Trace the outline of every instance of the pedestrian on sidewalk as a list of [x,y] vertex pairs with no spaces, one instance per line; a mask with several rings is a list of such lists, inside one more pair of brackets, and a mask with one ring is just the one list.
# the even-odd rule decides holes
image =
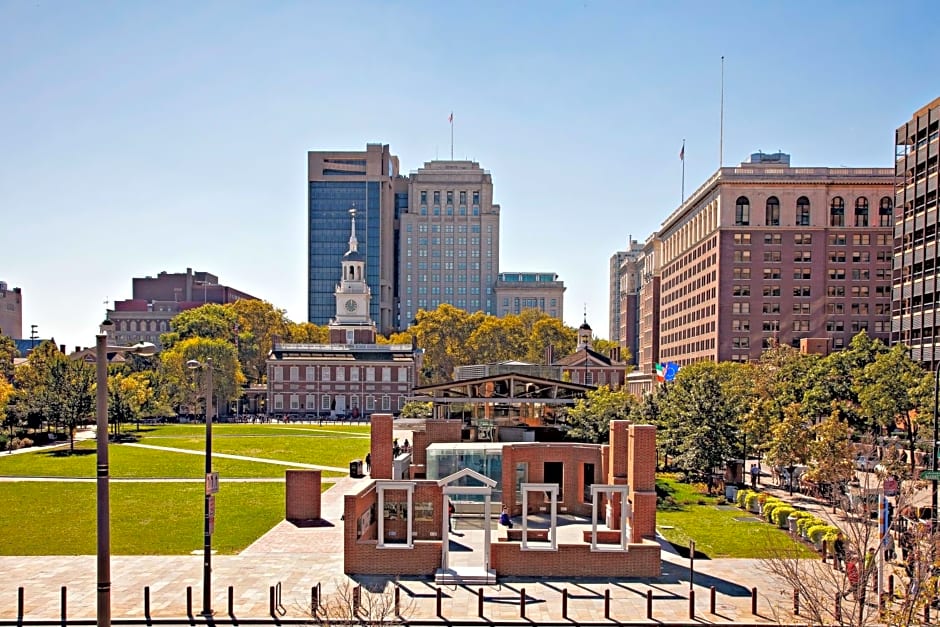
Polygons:
[[371,453],[367,453],[365,457],[365,473],[370,473],[371,467]]
[[752,464],[750,468],[751,481],[751,485],[752,489],[756,489],[757,485],[759,484],[760,470],[757,464]]
[[447,516],[448,530],[449,534],[453,532],[452,523],[452,518],[455,512],[455,507],[452,501],[448,498],[448,511]]
[[833,544],[834,552],[834,558],[833,563],[836,570],[841,571],[846,559],[846,552],[844,535],[840,530]]

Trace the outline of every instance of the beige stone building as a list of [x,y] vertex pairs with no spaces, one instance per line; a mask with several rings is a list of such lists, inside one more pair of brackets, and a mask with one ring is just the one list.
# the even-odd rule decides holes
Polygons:
[[526,309],[535,309],[552,317],[563,319],[563,300],[565,289],[564,283],[558,279],[558,275],[553,273],[521,272],[502,272],[497,275],[495,291],[497,315],[501,317],[511,314],[517,315]]
[[496,315],[495,283],[499,267],[499,205],[493,203],[493,187],[491,175],[473,161],[431,161],[409,176],[407,204],[399,213],[399,251],[398,296],[401,328],[407,327],[420,310],[434,310],[443,302],[471,312],[481,311]]
[[883,168],[790,167],[789,154],[756,154],[738,167],[721,167],[668,217],[646,248],[639,270],[643,282],[639,296],[639,370],[649,373],[656,362],[753,361],[773,342],[799,347],[804,338],[826,338],[830,349],[841,349],[859,330],[888,341],[891,321],[890,307],[894,170]]
[[21,288],[17,287],[11,289],[6,282],[0,280],[0,334],[13,339],[22,339],[22,295]]

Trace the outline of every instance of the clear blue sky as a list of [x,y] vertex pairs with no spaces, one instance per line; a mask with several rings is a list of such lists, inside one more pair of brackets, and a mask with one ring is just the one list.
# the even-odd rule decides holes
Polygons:
[[686,139],[686,191],[691,192],[718,167],[720,56],[725,55],[725,165],[735,165],[756,150],[791,152],[794,166],[891,166],[894,129],[939,92],[936,73],[940,5],[933,2],[254,2],[65,2],[0,0],[0,279],[24,290],[24,336],[31,325],[69,347],[91,345],[106,308],[102,301],[130,298],[132,277],[194,268],[284,308],[295,322],[306,317],[306,151],[314,149],[362,149],[367,142],[389,143],[406,173],[449,153],[448,113],[455,112],[455,157],[474,159],[493,174],[495,200],[501,204],[501,270],[556,271],[567,286],[565,322],[578,325],[586,302],[589,321],[599,336],[607,337],[608,259],[632,237],[643,242],[680,202],[680,144]]

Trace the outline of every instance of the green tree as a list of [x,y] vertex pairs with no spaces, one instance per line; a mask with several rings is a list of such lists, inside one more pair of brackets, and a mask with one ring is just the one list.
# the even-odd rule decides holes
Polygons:
[[[923,387],[925,378],[930,379],[931,375],[910,358],[907,347],[902,344],[896,344],[888,351],[877,354],[874,361],[866,365],[854,381],[854,388],[860,403],[861,411],[866,417],[869,424],[885,428],[889,431],[901,430],[905,432],[910,450],[914,450],[918,432],[918,389]],[[911,455],[911,475],[915,472],[914,459]]]
[[431,417],[433,404],[432,402],[427,402],[409,401],[402,407],[401,414],[401,418],[420,418],[425,419]]
[[205,377],[204,368],[195,370],[187,365],[192,359],[206,365],[209,358],[213,359],[213,396],[216,410],[227,407],[229,402],[237,397],[238,390],[244,384],[245,378],[241,371],[234,345],[225,340],[200,338],[196,337],[177,342],[172,349],[161,351],[161,377],[167,387],[167,398],[176,407],[187,406],[194,409],[198,398],[204,396]]
[[285,337],[290,324],[285,311],[277,308],[265,301],[248,299],[242,299],[224,306],[236,312],[237,320],[238,355],[243,370],[249,379],[258,382],[262,381],[266,372],[268,356],[271,350],[274,336]]
[[838,487],[854,479],[855,475],[854,459],[850,428],[846,422],[840,419],[837,411],[833,411],[829,417],[814,426],[813,431],[814,438],[809,444],[810,459],[809,468],[806,474],[808,479],[822,485],[828,485],[830,497],[834,508],[839,492]]
[[713,469],[720,468],[735,454],[738,425],[736,410],[727,400],[722,374],[717,365],[711,362],[699,362],[682,368],[669,387],[669,400],[662,408],[662,426],[665,432],[663,438],[668,443],[667,447],[676,452],[675,464],[695,477],[710,479]]
[[784,418],[772,428],[772,439],[768,452],[768,459],[773,466],[787,468],[789,479],[789,488],[791,495],[793,490],[793,477],[796,466],[806,464],[811,454],[810,443],[812,428],[812,422],[802,417],[799,404],[792,404],[784,408]]
[[561,320],[551,317],[544,317],[533,324],[526,343],[525,361],[538,364],[547,365],[545,360],[547,347],[552,345],[555,360],[568,355],[574,352],[577,342],[577,331],[570,327],[565,326]]
[[0,335],[0,376],[3,376],[8,382],[13,380],[14,372],[14,359],[20,355],[13,340],[6,336]]
[[568,410],[566,421],[569,427],[567,437],[575,441],[593,443],[609,443],[610,421],[627,419],[631,413],[636,402],[633,396],[623,388],[613,392],[608,385],[604,385],[592,391],[588,391],[585,398],[579,399],[575,405]]
[[208,304],[202,306],[184,311],[173,318],[170,323],[171,331],[161,335],[160,341],[164,349],[171,349],[179,342],[192,338],[218,339],[230,342],[235,347],[239,325],[238,313],[228,305]]
[[300,343],[321,344],[329,342],[329,331],[327,326],[321,326],[309,322],[297,323],[289,322],[286,327],[285,334],[282,340],[286,343]]
[[490,315],[486,315],[471,332],[467,342],[470,362],[481,363],[493,363],[510,360],[517,360],[522,358],[526,351],[526,337],[523,323],[519,316],[510,315],[500,318]]
[[108,384],[109,403],[108,408],[109,421],[115,434],[119,433],[122,424],[139,421],[142,413],[154,401],[154,392],[150,385],[149,377],[141,373],[134,373],[127,375],[119,372],[109,377]]
[[451,380],[455,367],[473,362],[468,344],[469,337],[485,316],[481,311],[472,314],[445,303],[433,311],[419,310],[416,319],[417,323],[410,328],[417,339],[418,346],[424,350],[424,365],[422,375],[427,383],[436,383]]

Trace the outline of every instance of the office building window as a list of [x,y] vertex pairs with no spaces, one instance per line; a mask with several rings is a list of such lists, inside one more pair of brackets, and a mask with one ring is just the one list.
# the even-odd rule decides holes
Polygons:
[[845,222],[844,215],[845,211],[844,200],[838,196],[832,199],[830,209],[830,226],[838,227],[845,226]]
[[855,212],[855,227],[867,227],[869,224],[869,200],[865,197],[860,197],[856,199]]
[[880,200],[879,213],[879,226],[886,227],[893,226],[893,205],[891,197],[884,197]]
[[741,196],[736,200],[735,211],[735,225],[740,226],[749,225],[750,213],[750,205],[749,200],[746,196]]
[[810,201],[806,196],[802,196],[797,199],[796,206],[796,226],[810,226]]
[[766,225],[771,226],[780,226],[780,208],[779,199],[775,196],[770,196],[766,202]]

